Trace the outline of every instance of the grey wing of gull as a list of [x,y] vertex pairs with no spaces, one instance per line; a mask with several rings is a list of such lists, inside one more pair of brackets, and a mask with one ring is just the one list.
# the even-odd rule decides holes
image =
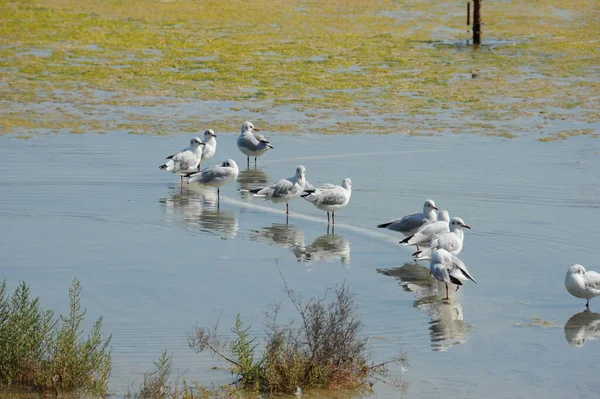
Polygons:
[[598,294],[600,294],[600,273],[598,273],[594,271],[588,271],[585,273],[586,279],[585,284],[585,288],[589,289],[593,289],[598,291]]
[[459,269],[467,278],[476,283],[476,281],[470,274],[466,266],[463,261],[456,256],[451,254],[450,255],[452,260],[453,266]]
[[335,185],[333,189],[327,189],[320,192],[319,195],[318,201],[320,204],[333,206],[334,205],[342,205],[346,200],[345,192],[341,192],[345,189],[336,186]]
[[190,183],[195,182],[205,183],[209,183],[217,180],[221,180],[228,177],[231,173],[229,169],[222,167],[218,165],[214,165],[204,169],[202,172],[194,174],[189,180]]
[[197,166],[198,160],[197,156],[193,152],[189,151],[182,151],[172,156],[172,160],[179,165],[179,169],[184,170],[188,170]]
[[252,151],[256,151],[260,149],[265,145],[261,143],[252,135],[245,135],[239,137],[237,142],[238,146],[243,147],[247,149]]
[[264,188],[257,193],[257,195],[264,195],[276,198],[282,197],[288,194],[293,187],[293,183],[287,179],[283,179],[272,185],[268,187]]
[[428,223],[428,220],[424,218],[421,213],[417,213],[409,215],[404,217],[398,221],[394,223],[394,228],[393,230],[405,232],[409,232],[414,230],[418,230],[423,224]]

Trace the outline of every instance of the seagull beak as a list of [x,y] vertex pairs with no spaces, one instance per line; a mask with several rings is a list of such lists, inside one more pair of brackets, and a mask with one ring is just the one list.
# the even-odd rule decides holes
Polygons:
[[471,227],[465,224],[463,224],[462,227],[466,228],[471,229]]
[[435,206],[433,206],[432,209],[437,210],[439,209]]
[[255,131],[260,131],[260,129],[255,127],[252,129]]

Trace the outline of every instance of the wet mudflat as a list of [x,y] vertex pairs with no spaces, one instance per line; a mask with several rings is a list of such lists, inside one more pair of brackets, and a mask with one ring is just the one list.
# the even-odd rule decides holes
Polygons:
[[[104,314],[104,331],[113,334],[113,375],[110,386],[119,397],[165,349],[172,351],[177,375],[207,383],[232,381],[228,372],[211,368],[224,365],[206,355],[195,355],[186,345],[195,324],[208,327],[220,316],[225,335],[238,312],[256,335],[262,335],[263,312],[270,303],[283,301],[282,317],[292,316],[277,266],[295,292],[309,299],[344,281],[356,295],[372,350],[383,361],[392,353],[406,352],[411,366],[394,372],[405,384],[406,398],[424,398],[443,393],[446,397],[595,397],[600,391],[597,357],[599,343],[591,340],[597,317],[580,313],[585,303],[570,296],[562,284],[567,267],[576,262],[598,269],[595,251],[599,223],[600,149],[597,140],[579,136],[550,144],[524,138],[508,140],[475,136],[408,137],[403,135],[282,135],[265,131],[275,146],[253,169],[243,171],[235,184],[221,189],[221,203],[217,209],[215,190],[198,186],[180,188],[179,177],[156,169],[165,156],[184,146],[192,135],[166,136],[41,134],[24,141],[8,135],[1,138],[0,153],[3,165],[0,202],[2,273],[11,291],[21,279],[27,281],[46,307],[65,313],[68,302],[66,292],[74,276],[81,281],[88,322]],[[376,229],[375,224],[419,210],[427,197],[471,225],[461,256],[479,284],[466,284],[448,304],[439,300],[442,293],[425,268],[411,263],[411,249],[398,245],[398,235]],[[283,206],[248,198],[240,189],[254,188],[293,174],[296,165],[305,165],[310,183],[340,183],[345,176],[353,179],[353,194],[349,206],[337,214],[335,231],[327,230],[325,214],[301,199],[290,203],[291,213],[287,225]],[[235,146],[236,125],[227,133],[220,134],[214,163],[233,157],[245,170],[245,160]],[[378,397],[398,397],[399,390],[379,383],[374,387]],[[592,300],[592,311],[600,312],[600,304]]]

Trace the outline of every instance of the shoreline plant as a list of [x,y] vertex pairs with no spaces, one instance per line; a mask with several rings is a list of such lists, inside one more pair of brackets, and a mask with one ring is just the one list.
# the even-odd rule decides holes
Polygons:
[[11,389],[23,389],[44,392],[87,392],[99,396],[106,396],[108,392],[108,381],[111,371],[111,354],[108,346],[112,336],[104,338],[101,331],[103,318],[99,317],[94,324],[88,337],[84,339],[82,326],[86,310],[81,308],[81,285],[75,278],[69,291],[70,306],[68,315],[56,318],[53,311],[44,309],[40,306],[39,297],[33,298],[29,287],[25,282],[21,282],[10,297],[7,291],[6,280],[0,286],[0,390]]

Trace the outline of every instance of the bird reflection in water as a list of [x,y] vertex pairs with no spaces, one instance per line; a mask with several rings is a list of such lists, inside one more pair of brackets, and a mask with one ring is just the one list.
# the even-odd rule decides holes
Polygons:
[[237,180],[239,186],[242,199],[248,199],[253,195],[248,191],[252,189],[262,188],[268,184],[268,177],[266,173],[259,169],[249,169],[245,170],[240,170]]
[[569,344],[575,347],[581,347],[589,340],[593,340],[600,339],[600,314],[587,310],[574,314],[566,323],[564,327],[565,338]]
[[443,284],[439,285],[437,281],[430,276],[429,269],[412,263],[408,263],[399,268],[383,269],[376,270],[381,274],[397,278],[404,291],[415,293],[414,307],[427,312],[431,319],[429,327],[432,350],[437,351],[447,351],[450,347],[467,342],[471,327],[465,323],[462,305],[456,298],[449,302],[441,300],[440,293],[444,293]]
[[333,228],[331,235],[329,232],[329,226],[326,234],[315,239],[311,244],[304,248],[298,248],[294,253],[298,261],[307,263],[314,262],[319,262],[324,263],[329,262],[333,262],[339,259],[344,266],[349,266],[351,262],[351,250],[349,241],[344,236],[334,233]]
[[335,261],[339,259],[343,265],[349,265],[351,261],[350,242],[344,237],[337,234],[329,234],[329,228],[327,234],[316,238],[310,245],[306,245],[303,232],[295,229],[293,225],[287,224],[280,224],[274,223],[272,226],[266,227],[251,233],[251,239],[258,241],[276,245],[290,250],[296,257],[298,261],[303,263],[320,262],[322,263]]
[[158,201],[165,204],[165,209],[166,215],[170,217],[170,221],[187,229],[198,233],[223,234],[230,239],[236,237],[239,229],[237,214],[231,211],[226,211],[219,209],[217,193],[213,188],[196,185],[189,185],[185,190],[181,191],[174,188],[172,194],[167,198],[162,198]]

